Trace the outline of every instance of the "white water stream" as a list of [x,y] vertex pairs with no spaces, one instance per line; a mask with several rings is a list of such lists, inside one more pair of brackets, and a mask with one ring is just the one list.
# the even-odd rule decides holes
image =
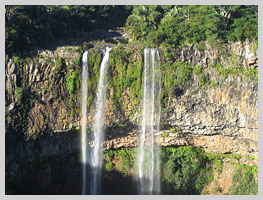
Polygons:
[[138,156],[139,178],[140,185],[139,188],[139,193],[144,195],[151,194],[160,194],[160,176],[159,151],[159,146],[154,139],[154,135],[159,134],[160,110],[160,96],[161,92],[160,83],[161,79],[160,72],[160,64],[159,53],[157,49],[153,48],[144,48],[144,67],[143,90],[143,103],[142,124],[142,128],[140,137],[139,152]]
[[100,182],[100,178],[101,170],[103,159],[103,149],[104,133],[105,111],[106,93],[108,84],[107,81],[107,76],[109,65],[109,53],[111,49],[112,48],[106,47],[103,58],[100,68],[100,76],[97,91],[96,98],[95,119],[94,126],[94,130],[93,147],[91,148],[90,155],[90,164],[92,172],[91,176],[90,193],[94,195],[99,194],[100,194],[101,185]]
[[86,194],[86,170],[87,158],[86,154],[87,150],[86,129],[86,124],[87,124],[86,120],[87,114],[87,87],[88,69],[88,51],[85,51],[82,58],[83,65],[82,70],[82,84],[81,89],[82,103],[81,107],[82,111],[82,116],[81,137],[81,141],[82,159],[83,178],[82,189],[82,194]]

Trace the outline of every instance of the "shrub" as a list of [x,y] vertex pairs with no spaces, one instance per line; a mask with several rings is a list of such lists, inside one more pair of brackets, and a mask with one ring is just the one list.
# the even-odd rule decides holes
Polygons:
[[175,92],[176,88],[180,88],[184,86],[186,83],[190,81],[192,72],[192,69],[188,63],[181,62],[173,63],[169,63],[167,62],[162,65],[162,72],[163,74],[162,79],[163,77],[162,81],[166,90],[166,96],[170,96],[171,97],[175,96]]
[[193,73],[197,75],[201,74],[202,73],[202,69],[201,66],[197,65],[196,65],[193,70]]
[[15,92],[15,98],[18,103],[21,104],[21,100],[23,96],[23,89],[20,87],[16,87]]
[[255,178],[256,175],[257,177],[258,170],[257,166],[241,165],[239,166],[237,166],[234,173],[232,182],[233,184],[229,190],[229,194],[234,195],[250,195],[250,194],[254,195],[258,194],[258,184]]
[[201,150],[196,148],[190,148],[188,145],[187,147],[171,148],[172,147],[162,148],[162,155],[161,153],[162,161],[162,181],[164,185],[163,189],[165,194],[200,194],[202,188],[206,184],[211,180],[208,176],[210,172],[206,170],[206,158],[203,154]]

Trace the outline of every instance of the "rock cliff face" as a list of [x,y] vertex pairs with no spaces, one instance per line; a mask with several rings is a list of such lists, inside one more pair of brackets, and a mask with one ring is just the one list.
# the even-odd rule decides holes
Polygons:
[[[168,110],[166,114],[167,118],[171,124],[181,127],[183,130],[181,137],[186,143],[196,145],[202,147],[211,152],[247,154],[256,154],[257,150],[258,132],[257,133],[258,125],[257,118],[258,114],[257,103],[257,84],[250,81],[245,81],[240,77],[230,77],[220,84],[217,89],[212,89],[201,92],[198,87],[190,86],[183,95],[178,98],[170,99],[168,105]],[[168,136],[165,141],[167,142],[171,140]],[[188,138],[182,135],[187,132]]]
[[[216,87],[205,87],[201,89],[196,75],[192,75],[193,82],[187,83],[173,98],[168,96],[167,101],[163,103],[161,121],[163,127],[160,135],[156,135],[156,139],[162,146],[179,145],[189,145],[204,148],[205,152],[220,153],[232,153],[252,156],[257,156],[258,128],[258,85],[252,78],[240,75],[223,77],[217,73],[214,66],[219,59],[224,67],[235,65],[239,66],[257,68],[257,57],[252,48],[255,44],[246,42],[230,44],[222,50],[206,46],[200,50],[195,46],[182,48],[175,51],[174,61],[188,61],[191,66],[199,65],[204,69],[204,73],[212,77],[217,84]],[[86,46],[77,47],[63,47],[53,51],[46,50],[37,53],[36,57],[21,62],[15,58],[6,58],[6,165],[16,169],[19,162],[36,158],[50,156],[56,154],[79,152],[79,132],[74,129],[80,125],[79,108],[81,98],[79,93],[71,93],[69,88],[72,84],[68,78],[76,79],[72,87],[80,88],[78,76],[72,76],[81,71],[81,55]],[[107,100],[106,123],[110,128],[106,130],[105,149],[137,146],[138,140],[140,113],[140,103],[136,108],[129,105],[132,100],[128,87],[124,92],[122,97],[124,104],[122,108],[114,106],[113,90],[110,86]],[[88,122],[91,126],[93,119],[93,107],[89,106]],[[162,63],[165,59],[164,51],[160,49]],[[134,124],[123,127],[116,126],[116,124]],[[140,53],[134,52],[136,56],[143,57]],[[125,113],[134,113],[129,116]]]
[[[69,100],[69,96],[66,85],[66,71],[74,71],[72,69],[64,67],[73,65],[79,54],[80,48],[73,48],[65,50],[63,47],[55,51],[47,51],[39,52],[37,56],[32,59],[28,59],[22,64],[15,62],[11,59],[6,59],[6,100],[7,114],[12,122],[10,118],[17,114],[15,108],[20,107],[19,102],[19,98],[26,98],[31,97],[29,102],[30,108],[26,114],[26,118],[27,126],[24,131],[25,138],[36,138],[38,134],[47,129],[53,131],[66,131],[78,125],[78,117],[75,118],[70,115]],[[22,88],[22,93],[20,97],[16,93],[18,88]],[[14,130],[18,132],[22,130]],[[17,126],[13,125],[14,129]]]

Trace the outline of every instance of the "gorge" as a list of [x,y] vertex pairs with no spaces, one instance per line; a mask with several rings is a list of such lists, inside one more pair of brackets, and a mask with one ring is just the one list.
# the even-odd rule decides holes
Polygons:
[[[258,122],[258,70],[257,41],[252,40],[222,42],[215,40],[216,44],[206,41],[201,41],[174,46],[145,44],[137,41],[129,31],[120,27],[113,29],[97,30],[47,48],[38,48],[25,55],[7,53],[5,61],[5,109],[5,158],[6,194],[174,194],[257,194]],[[171,9],[169,16],[174,16]]]

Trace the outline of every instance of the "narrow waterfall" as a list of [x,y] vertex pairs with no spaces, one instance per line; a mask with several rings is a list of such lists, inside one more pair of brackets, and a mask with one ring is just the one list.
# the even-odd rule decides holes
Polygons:
[[86,130],[86,125],[87,99],[87,86],[88,68],[88,51],[85,51],[82,58],[83,65],[82,68],[82,84],[81,89],[82,103],[81,107],[82,111],[82,118],[81,138],[82,162],[83,167],[82,165],[83,170],[82,175],[83,175],[82,192],[83,195],[86,194],[86,170],[87,158],[86,153],[87,149]]
[[94,127],[94,131],[93,146],[91,149],[90,162],[92,173],[91,178],[90,189],[90,193],[93,194],[99,194],[100,192],[100,176],[103,158],[103,147],[104,133],[105,111],[106,94],[107,88],[107,76],[109,64],[109,53],[111,49],[112,48],[106,47],[103,58],[100,68],[100,76],[97,90],[96,99],[95,118]]
[[160,83],[161,79],[160,72],[160,64],[159,53],[156,48],[144,48],[144,62],[143,95],[143,103],[142,124],[142,128],[140,137],[139,152],[138,157],[139,179],[140,184],[139,189],[140,194],[160,194],[160,178],[159,171],[160,166],[159,161],[159,148],[154,139],[154,135],[159,133],[160,111],[160,96],[161,92]]

